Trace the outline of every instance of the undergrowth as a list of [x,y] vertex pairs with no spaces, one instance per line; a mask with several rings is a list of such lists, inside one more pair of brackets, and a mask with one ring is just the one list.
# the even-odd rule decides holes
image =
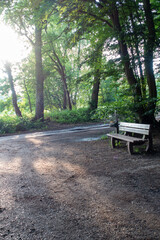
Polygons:
[[40,120],[34,121],[31,120],[33,119],[26,117],[20,118],[13,115],[14,116],[10,116],[4,115],[6,116],[0,116],[0,134],[14,133],[17,132],[25,131],[33,129],[38,129],[43,128],[43,122],[39,121]]
[[52,122],[63,123],[69,124],[70,123],[74,124],[75,123],[83,123],[91,121],[91,116],[88,110],[89,109],[77,109],[79,110],[74,110],[68,111],[70,110],[59,111],[49,112],[45,113],[45,118],[47,121],[45,120],[44,121],[38,120],[33,120],[33,116],[28,116],[26,115],[22,117],[24,118],[20,118],[14,115],[7,115],[7,113],[3,114],[0,115],[0,134],[15,133],[32,130],[46,129],[47,131],[47,125],[48,119]]
[[48,113],[50,114],[48,115],[52,121],[54,121],[58,123],[84,123],[89,121],[93,121],[91,120],[91,116],[87,108],[80,108],[82,109],[74,110],[70,110],[56,111],[52,113]]

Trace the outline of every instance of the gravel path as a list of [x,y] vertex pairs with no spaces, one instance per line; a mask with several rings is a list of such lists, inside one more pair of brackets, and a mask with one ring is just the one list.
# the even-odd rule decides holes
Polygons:
[[81,240],[134,239],[154,239],[160,240],[160,158],[159,139],[157,138],[154,143],[155,149],[153,155],[141,154],[137,154],[129,156],[125,147],[121,147],[114,150],[110,148],[109,140],[102,140],[86,142],[74,142],[72,133],[67,135],[55,136],[24,138],[5,141],[1,141],[0,152],[0,240],[50,240],[54,239],[59,240]]

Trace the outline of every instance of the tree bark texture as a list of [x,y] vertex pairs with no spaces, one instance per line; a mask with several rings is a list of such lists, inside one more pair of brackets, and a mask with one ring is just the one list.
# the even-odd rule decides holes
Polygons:
[[[132,86],[138,85],[138,83],[134,75],[133,70],[131,66],[128,52],[127,45],[124,38],[122,31],[121,24],[120,26],[119,14],[116,6],[113,6],[113,11],[111,17],[112,22],[115,30],[119,35],[119,46],[120,50],[121,58],[123,62],[127,79],[129,84]],[[136,89],[139,95],[141,92],[139,88],[139,86],[137,86],[138,88]]]
[[149,91],[150,102],[148,107],[150,112],[149,121],[151,122],[155,120],[154,116],[155,108],[156,108],[157,94],[155,78],[153,68],[153,54],[155,43],[155,28],[152,14],[150,2],[149,0],[143,0],[144,7],[146,20],[146,24],[147,30],[145,46],[145,50],[144,55],[145,53],[144,59],[145,57],[145,71],[148,85]]
[[9,63],[7,63],[6,62],[5,67],[8,77],[9,81],[12,94],[12,102],[15,112],[18,117],[22,117],[22,115],[17,103],[17,97],[14,85],[12,73],[11,68]]
[[63,110],[66,110],[67,108],[67,102],[66,91],[64,87],[64,84],[63,86]]
[[67,99],[69,108],[69,110],[72,110],[72,106],[70,97],[67,85],[66,76],[64,72],[64,70],[61,75],[62,76],[62,80],[64,85],[64,87],[66,94]]
[[36,64],[35,68],[36,76],[36,108],[35,119],[44,119],[44,78],[42,62],[42,52],[41,54],[42,42],[41,37],[42,29],[38,27],[35,27],[35,56]]
[[100,72],[98,69],[95,74],[93,86],[92,94],[91,98],[90,109],[93,110],[97,109],[98,105],[98,96],[99,92],[100,80]]
[[103,44],[99,45],[97,45],[96,48],[95,54],[94,71],[94,79],[92,92],[90,106],[90,110],[94,111],[95,110],[97,109],[98,105],[98,99],[100,83],[101,77],[102,61],[102,54]]
[[[136,31],[136,28],[133,16],[134,15],[130,14],[130,17],[133,29],[134,35],[134,41],[136,52],[136,56],[138,64],[139,70],[139,74],[141,89],[143,99],[147,98],[146,97],[146,88],[145,79],[144,77],[142,64],[140,56],[139,43],[137,40],[138,40],[138,35]],[[135,61],[135,57],[134,55],[134,59]]]

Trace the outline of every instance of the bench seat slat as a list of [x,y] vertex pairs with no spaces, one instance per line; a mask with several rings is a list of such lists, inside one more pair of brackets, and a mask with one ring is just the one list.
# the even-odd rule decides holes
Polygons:
[[144,124],[132,123],[124,122],[120,122],[119,125],[122,126],[130,127],[144,129],[148,129],[149,130],[150,129],[150,125],[148,124]]
[[144,139],[133,137],[128,136],[120,134],[112,133],[114,134],[107,134],[107,136],[112,137],[116,139],[122,140],[133,143],[137,142],[142,143],[148,141],[147,139]]
[[137,128],[125,127],[124,127],[120,125],[119,127],[119,131],[129,132],[136,133],[140,134],[149,135],[149,130]]

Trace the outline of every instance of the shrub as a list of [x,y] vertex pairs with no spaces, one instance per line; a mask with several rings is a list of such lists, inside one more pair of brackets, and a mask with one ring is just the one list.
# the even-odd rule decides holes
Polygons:
[[134,122],[136,117],[133,111],[133,105],[131,101],[124,101],[123,103],[119,101],[120,102],[116,102],[108,103],[104,106],[99,106],[95,113],[92,117],[94,119],[100,119],[106,122],[115,121],[116,121],[116,113],[117,115],[119,120],[122,121],[129,121]]
[[25,118],[21,118],[14,116],[9,116],[5,114],[6,115],[1,116],[0,119],[0,134],[13,133],[17,132],[24,131],[32,129],[39,129],[45,126],[44,125],[40,120],[34,121],[33,122],[30,118],[24,117]]
[[51,120],[54,121],[55,121],[59,123],[81,123],[91,121],[91,118],[89,112],[87,108],[80,108],[82,109],[74,110],[64,110],[60,112],[60,111],[53,112],[50,116]]

